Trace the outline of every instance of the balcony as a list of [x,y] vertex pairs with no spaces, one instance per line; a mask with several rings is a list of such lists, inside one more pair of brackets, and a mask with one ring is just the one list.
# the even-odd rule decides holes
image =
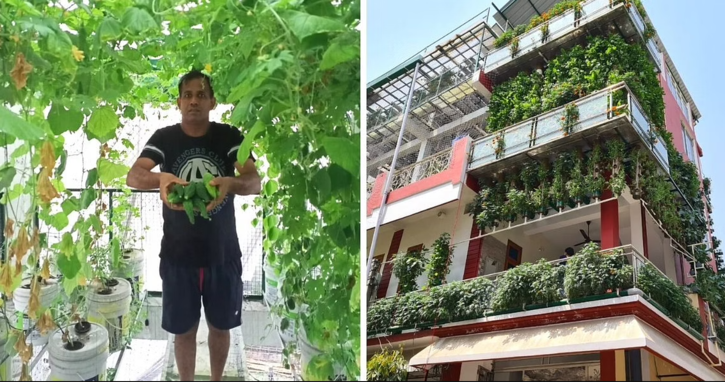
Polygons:
[[[563,150],[579,142],[597,138],[604,140],[623,137],[629,143],[639,141],[649,152],[664,172],[669,173],[669,165],[667,151],[662,140],[657,138],[654,128],[650,124],[641,107],[629,88],[623,83],[619,83],[563,106],[504,129],[494,134],[474,142],[469,169],[473,175],[491,173],[508,168],[529,158],[548,157],[552,150]],[[579,119],[567,134],[562,127],[562,121],[565,117],[566,108],[573,104],[578,108]],[[624,103],[613,108],[613,99],[621,96],[624,92]]]
[[599,34],[607,30],[618,30],[625,39],[633,39],[643,42],[651,60],[658,71],[662,71],[662,55],[652,39],[645,38],[645,21],[634,6],[628,7],[624,4],[610,5],[611,0],[591,0],[581,3],[582,9],[578,19],[575,11],[571,10],[549,20],[549,37],[543,38],[541,28],[537,27],[519,36],[518,50],[513,53],[511,44],[491,51],[487,56],[484,66],[484,73],[495,82],[499,83],[523,70],[532,70],[544,64],[548,58],[554,57],[560,49],[567,48],[580,44],[591,34]]
[[[469,327],[465,333],[474,333],[476,325],[500,325],[497,330],[503,330],[504,321],[526,317],[533,320],[535,316],[552,314],[569,315],[591,308],[615,305],[632,300],[632,296],[638,296],[653,313],[664,317],[695,342],[704,340],[702,322],[697,311],[690,303],[690,298],[651,262],[630,245],[602,251],[583,250],[568,260],[566,266],[559,266],[562,260],[519,265],[527,269],[514,269],[447,284],[424,291],[419,291],[375,301],[368,310],[368,337],[372,338],[404,333],[421,332],[436,328],[437,336],[444,337],[442,332],[457,327]],[[574,281],[567,285],[565,279]],[[509,276],[509,272],[518,272]]]

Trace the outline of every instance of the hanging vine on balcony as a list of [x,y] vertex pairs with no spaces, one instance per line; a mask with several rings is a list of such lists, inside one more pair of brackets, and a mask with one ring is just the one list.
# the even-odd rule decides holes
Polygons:
[[585,182],[585,168],[583,154],[579,151],[573,153],[573,164],[570,177],[566,184],[566,188],[569,196],[573,199],[575,204],[583,203],[588,191]]
[[393,272],[399,283],[399,293],[404,294],[418,290],[417,282],[416,279],[424,273],[428,260],[425,255],[426,251],[425,246],[421,249],[408,251],[407,253],[397,255],[393,260]]
[[450,265],[452,261],[452,254],[454,247],[450,244],[451,237],[449,233],[444,233],[434,242],[431,257],[427,270],[428,274],[428,287],[433,287],[442,285],[446,277],[450,271]]
[[494,137],[492,141],[492,144],[494,148],[494,151],[496,159],[500,159],[504,156],[506,147],[505,137],[503,133],[504,132],[501,132]]
[[590,193],[594,198],[599,199],[601,196],[605,183],[604,175],[602,171],[603,167],[603,155],[601,145],[598,143],[594,145],[587,159],[586,164],[587,168],[584,182],[588,193]]
[[518,55],[519,51],[519,46],[520,40],[518,36],[516,36],[511,40],[510,47],[511,56],[512,60],[514,58]]
[[626,174],[623,165],[625,157],[625,145],[623,141],[619,140],[613,140],[608,146],[608,151],[607,155],[609,163],[609,169],[611,174],[609,182],[609,187],[615,196],[620,196],[626,186]]
[[541,40],[540,41],[542,44],[545,43],[548,38],[550,33],[549,24],[548,22],[544,22],[540,27],[541,36]]
[[578,107],[575,103],[571,103],[566,105],[564,109],[564,114],[561,119],[561,129],[565,136],[569,136],[578,122],[580,116]]

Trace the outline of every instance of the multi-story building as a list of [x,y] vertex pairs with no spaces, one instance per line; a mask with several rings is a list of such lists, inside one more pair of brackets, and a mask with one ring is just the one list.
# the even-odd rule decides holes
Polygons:
[[709,181],[704,180],[699,162],[702,152],[694,130],[701,114],[639,1],[613,0],[558,1],[552,0],[511,0],[489,19],[488,11],[415,57],[368,84],[368,186],[367,215],[368,249],[373,257],[368,294],[368,358],[386,348],[401,349],[409,365],[408,380],[725,380],[724,356],[717,333],[724,333],[713,294],[705,291],[704,277],[716,271],[717,240],[713,240],[709,219]]

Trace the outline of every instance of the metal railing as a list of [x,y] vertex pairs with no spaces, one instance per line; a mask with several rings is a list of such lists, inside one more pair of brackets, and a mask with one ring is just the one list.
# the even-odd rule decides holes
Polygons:
[[[630,122],[644,143],[657,159],[664,170],[669,174],[669,165],[667,151],[662,140],[657,135],[654,128],[650,124],[641,107],[629,88],[624,82],[620,82],[585,97],[503,129],[494,134],[474,142],[469,169],[472,170],[483,166],[530,150],[579,132],[601,126],[612,120],[623,118]],[[572,104],[577,106],[579,113],[579,119],[567,134],[562,127],[562,121],[565,117],[565,109]],[[614,94],[619,91],[626,92],[626,103],[615,110],[613,106]],[[506,146],[500,150],[497,141],[502,138]]]
[[[625,257],[622,267],[632,266],[632,277],[631,282],[623,282],[621,288],[612,288],[602,295],[583,296],[570,300],[565,291],[564,282],[564,272],[566,272],[566,265],[560,266],[563,262],[570,262],[573,258],[548,261],[547,263],[553,265],[559,274],[557,282],[557,290],[561,297],[558,301],[541,304],[534,304],[523,306],[519,309],[500,311],[493,311],[492,306],[493,297],[499,287],[499,280],[511,270],[508,270],[459,281],[460,285],[469,285],[483,279],[492,282],[493,289],[488,292],[490,297],[487,302],[487,306],[480,307],[474,309],[483,313],[476,316],[465,316],[447,320],[443,319],[436,319],[434,324],[429,317],[423,318],[419,322],[409,323],[396,328],[397,316],[400,312],[401,306],[397,299],[411,297],[407,295],[420,296],[421,306],[415,311],[431,313],[431,309],[435,310],[438,306],[423,306],[427,304],[435,304],[436,298],[425,298],[440,288],[444,288],[451,283],[438,287],[412,292],[406,295],[388,297],[372,301],[369,305],[368,311],[372,310],[378,304],[389,304],[392,308],[389,313],[390,324],[387,329],[403,330],[442,325],[521,311],[528,311],[541,308],[558,306],[604,298],[608,298],[627,295],[627,290],[638,287],[640,274],[645,267],[649,267],[674,284],[673,280],[658,268],[631,245],[624,245],[619,247],[598,251],[603,256],[620,256]],[[667,314],[660,304],[667,301],[656,302],[652,297],[641,291],[636,291],[642,295],[658,309]],[[700,334],[690,329],[680,320],[670,316],[670,318],[697,338]],[[475,288],[460,287],[464,290],[473,290],[477,293],[486,293]],[[370,335],[381,332],[380,327],[371,331]],[[462,299],[466,296],[456,296],[456,298]],[[368,314],[369,318],[375,319],[375,317]]]
[[[582,26],[599,18],[619,7],[624,7],[624,4],[612,5],[610,0],[591,0],[581,3],[581,17],[576,18],[576,11],[572,9],[548,21],[549,27],[549,35],[544,39],[541,28],[537,27],[519,36],[518,50],[513,53],[511,44],[493,50],[487,55],[484,67],[484,72],[488,73],[510,62],[523,55],[536,50],[549,42],[553,41],[574,31]],[[627,12],[642,40],[644,41],[645,25],[644,20],[633,5]],[[650,40],[644,45],[651,55],[652,60],[661,72],[660,50]]]
[[421,161],[403,168],[396,170],[393,176],[392,185],[393,190],[399,189],[418,181],[440,173],[448,169],[451,163],[452,155],[452,149],[448,149],[434,155],[428,157]]

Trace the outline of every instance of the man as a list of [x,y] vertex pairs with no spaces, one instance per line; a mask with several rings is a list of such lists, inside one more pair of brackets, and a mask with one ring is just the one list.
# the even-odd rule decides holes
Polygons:
[[[567,259],[575,255],[573,248],[569,247],[568,246],[565,250],[565,254],[559,257],[559,259]],[[563,261],[558,264],[562,266],[565,265],[566,265],[567,261]]]
[[[209,329],[208,339],[212,380],[221,380],[230,345],[229,330],[241,325],[242,284],[241,277],[241,252],[237,235],[234,208],[234,195],[260,194],[261,182],[252,157],[241,163],[237,162],[237,153],[243,138],[238,130],[228,125],[210,122],[209,113],[216,105],[210,78],[199,71],[192,71],[181,77],[177,102],[181,115],[181,123],[160,129],[153,134],[127,176],[127,186],[144,190],[159,189],[163,204],[163,235],[160,254],[160,274],[162,279],[163,299],[162,328],[175,335],[175,354],[180,380],[191,381],[195,376],[196,340],[202,299]],[[219,197],[210,203],[208,209],[211,220],[197,218],[192,225],[181,206],[170,204],[167,197],[173,185],[201,181],[207,171],[215,177],[211,184],[218,187]],[[150,171],[159,164],[160,172]],[[235,168],[240,175],[235,176]]]

